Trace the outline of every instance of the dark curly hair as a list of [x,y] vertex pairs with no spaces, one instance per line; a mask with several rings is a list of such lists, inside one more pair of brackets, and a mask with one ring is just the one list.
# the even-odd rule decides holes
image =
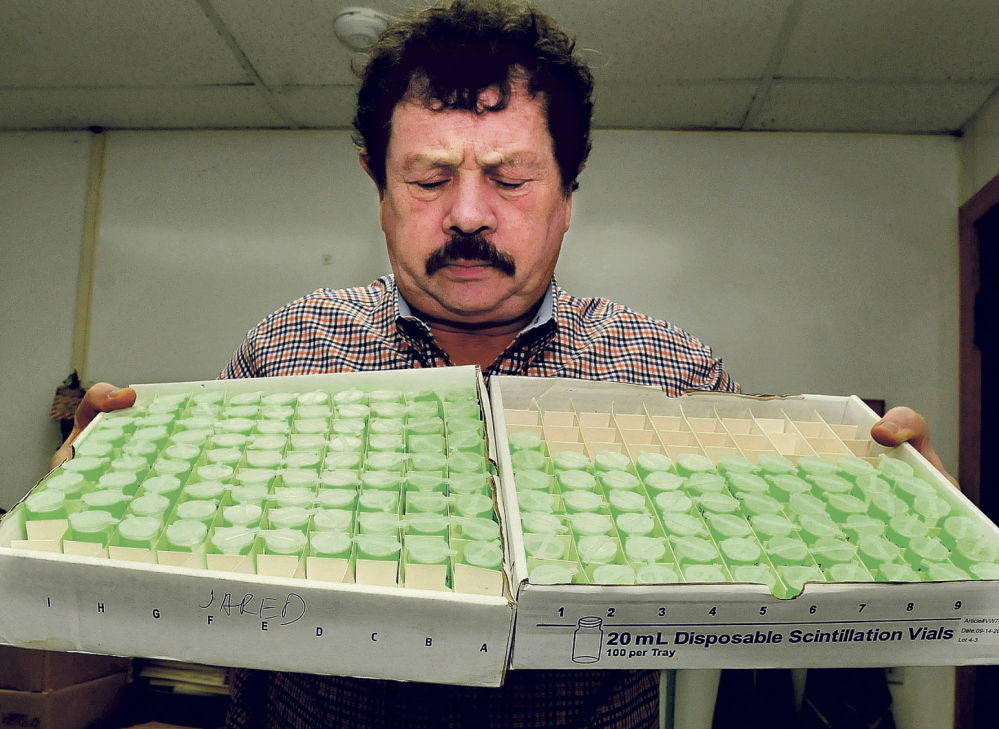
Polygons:
[[[432,109],[460,110],[481,113],[503,110],[510,101],[512,81],[523,80],[529,93],[542,100],[565,195],[577,188],[577,178],[590,151],[593,78],[587,66],[574,55],[575,44],[550,17],[526,4],[499,0],[455,0],[449,3],[407,13],[394,19],[372,47],[369,61],[362,72],[354,125],[354,141],[363,151],[378,188],[384,190],[386,153],[391,131],[391,117],[396,104],[405,99],[417,99]],[[497,103],[482,110],[478,102],[482,90],[497,86],[501,96]]]

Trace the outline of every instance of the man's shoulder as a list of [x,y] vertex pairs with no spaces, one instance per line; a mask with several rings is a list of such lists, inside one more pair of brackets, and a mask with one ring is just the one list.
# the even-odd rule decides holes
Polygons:
[[556,301],[557,335],[550,346],[550,356],[535,366],[538,375],[624,382],[660,387],[672,397],[689,390],[737,390],[738,386],[725,371],[723,364],[704,343],[678,327],[604,298],[579,298],[557,290]]
[[699,340],[682,329],[666,321],[639,312],[625,305],[600,297],[576,297],[559,288],[556,299],[559,317],[562,323],[570,325],[573,335],[582,340],[592,340],[606,337],[637,336],[683,340],[696,348],[704,346]]
[[320,288],[281,307],[266,318],[260,325],[264,328],[292,320],[319,317],[340,320],[353,320],[359,323],[366,322],[382,311],[395,295],[394,281],[387,275],[367,286],[351,287],[338,289]]

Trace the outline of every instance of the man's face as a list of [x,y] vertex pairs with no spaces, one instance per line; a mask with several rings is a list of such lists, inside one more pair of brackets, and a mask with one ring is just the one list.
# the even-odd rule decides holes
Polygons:
[[[386,159],[386,184],[380,200],[380,218],[397,284],[408,303],[432,317],[462,323],[508,322],[526,314],[542,298],[553,274],[563,236],[569,226],[572,197],[563,195],[560,175],[540,99],[532,99],[517,82],[507,107],[499,112],[433,111],[417,101],[403,101],[395,108]],[[486,91],[481,100],[490,105],[499,97],[496,90]]]

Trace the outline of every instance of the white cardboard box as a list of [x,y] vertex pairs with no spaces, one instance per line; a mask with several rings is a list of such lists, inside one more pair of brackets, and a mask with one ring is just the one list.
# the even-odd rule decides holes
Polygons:
[[[533,584],[529,581],[523,535],[518,518],[508,518],[517,609],[511,669],[563,668],[596,669],[738,668],[837,666],[969,665],[999,663],[999,581],[973,581],[905,583],[808,583],[796,598],[780,600],[761,584],[679,584],[657,585]],[[519,513],[507,441],[507,417],[523,422],[525,413],[584,413],[661,416],[667,418],[757,418],[764,424],[785,420],[858,426],[856,438],[846,438],[856,455],[873,455],[884,450],[867,436],[877,417],[857,397],[796,396],[761,398],[700,392],[672,400],[656,389],[617,384],[539,378],[493,377],[490,383],[490,398],[496,423],[502,494],[508,515]],[[936,481],[943,490],[953,487],[908,445],[889,452],[914,467],[917,475]],[[988,531],[999,539],[999,530],[956,491],[954,496],[977,514]]]
[[[229,666],[485,686],[501,685],[507,664],[515,609],[507,588],[501,596],[463,594],[399,587],[378,587],[118,561],[100,557],[55,554],[41,550],[10,547],[26,537],[17,509],[0,522],[0,642],[23,647],[155,658]],[[141,397],[189,391],[192,387],[233,392],[363,388],[445,388],[459,386],[477,389],[486,412],[489,404],[477,367],[220,381],[135,386]],[[492,424],[486,418],[487,438]]]
[[[502,481],[498,498],[506,542],[507,570],[516,598],[458,594],[399,587],[379,587],[211,571],[10,548],[26,536],[15,511],[0,523],[0,642],[26,647],[158,658],[219,665],[486,686],[500,685],[507,668],[618,668],[771,667],[989,664],[999,662],[999,583],[991,581],[905,584],[809,584],[796,599],[778,600],[761,584],[613,585],[531,585],[519,522],[504,515],[517,513],[516,492],[511,485],[505,414],[511,410],[662,415],[698,418],[721,413],[736,418],[816,420],[868,429],[876,417],[855,397],[806,396],[760,399],[705,392],[671,400],[655,389],[573,380],[494,377],[484,407],[491,405],[496,427],[487,419],[491,453],[499,462]],[[351,386],[383,387],[414,382],[430,387],[481,381],[475,367],[432,370],[196,383],[200,387],[235,391],[309,389],[348,377]],[[908,445],[891,454],[950,488]],[[188,383],[138,386],[142,396],[187,390]],[[982,522],[999,540],[999,530],[981,515]],[[877,448],[857,438],[852,448]]]

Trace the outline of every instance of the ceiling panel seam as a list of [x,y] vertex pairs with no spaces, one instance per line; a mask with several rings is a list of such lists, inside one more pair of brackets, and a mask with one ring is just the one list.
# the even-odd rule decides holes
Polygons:
[[790,38],[796,27],[806,0],[793,0],[786,11],[763,74],[740,128],[746,130],[756,128],[764,106],[768,102],[772,85],[778,69],[790,42]]
[[301,126],[295,119],[292,113],[280,99],[267,85],[250,60],[240,46],[238,42],[212,4],[210,0],[195,0],[245,71],[251,76],[255,88],[264,100],[289,128],[300,128]]

